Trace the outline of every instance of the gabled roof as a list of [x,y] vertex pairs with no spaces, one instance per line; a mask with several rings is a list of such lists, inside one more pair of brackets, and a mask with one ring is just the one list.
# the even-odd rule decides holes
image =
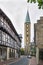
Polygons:
[[30,22],[29,12],[27,10],[26,18],[26,22]]

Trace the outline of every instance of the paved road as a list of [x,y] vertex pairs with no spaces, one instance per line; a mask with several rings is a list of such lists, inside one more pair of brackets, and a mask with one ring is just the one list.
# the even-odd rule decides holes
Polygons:
[[28,61],[29,61],[27,57],[24,57],[22,58],[17,62],[9,64],[10,65],[28,65]]

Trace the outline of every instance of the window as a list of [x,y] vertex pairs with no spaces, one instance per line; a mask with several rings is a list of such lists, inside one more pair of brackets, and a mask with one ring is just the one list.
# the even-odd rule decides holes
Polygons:
[[27,33],[27,38],[29,36]]
[[29,32],[26,33],[29,34]]
[[2,26],[3,24],[3,17],[0,17],[0,20]]
[[3,44],[4,44],[3,40],[2,43]]
[[28,28],[28,23],[27,26]]
[[1,41],[0,39],[0,43],[1,45]]
[[3,17],[1,17],[0,19],[3,23]]
[[27,36],[27,40],[28,42],[28,38]]
[[0,31],[0,42],[1,40],[1,29]]
[[3,41],[3,44],[6,45],[6,43],[7,42]]
[[4,20],[4,27],[6,27],[6,20]]
[[15,47],[14,40],[12,40],[12,46]]
[[9,31],[8,26],[8,22],[6,26],[7,28]]
[[28,33],[28,29],[27,27],[27,31]]
[[13,43],[13,39],[11,39],[11,46]]
[[3,22],[1,22],[1,25],[3,25]]
[[8,35],[6,34],[5,38],[6,40],[4,41],[8,42]]
[[10,36],[8,34],[8,43],[10,43]]
[[5,41],[5,34],[6,33],[2,32],[2,41]]

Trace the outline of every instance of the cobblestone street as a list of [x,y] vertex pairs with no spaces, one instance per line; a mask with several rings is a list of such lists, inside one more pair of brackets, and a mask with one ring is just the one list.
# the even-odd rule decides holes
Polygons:
[[22,58],[18,61],[14,63],[15,62],[8,64],[11,65],[28,65],[28,61],[29,61],[27,57],[24,57]]

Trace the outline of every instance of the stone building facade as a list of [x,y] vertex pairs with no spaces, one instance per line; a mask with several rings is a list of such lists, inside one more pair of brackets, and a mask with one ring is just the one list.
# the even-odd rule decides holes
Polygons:
[[39,64],[40,60],[43,60],[43,17],[40,17],[40,20],[37,20],[37,23],[34,24],[34,39],[36,46],[36,54],[37,64]]
[[1,9],[0,10],[0,59],[5,60],[12,58],[17,58],[19,55],[19,51],[21,47],[21,40],[18,34],[11,21]]

